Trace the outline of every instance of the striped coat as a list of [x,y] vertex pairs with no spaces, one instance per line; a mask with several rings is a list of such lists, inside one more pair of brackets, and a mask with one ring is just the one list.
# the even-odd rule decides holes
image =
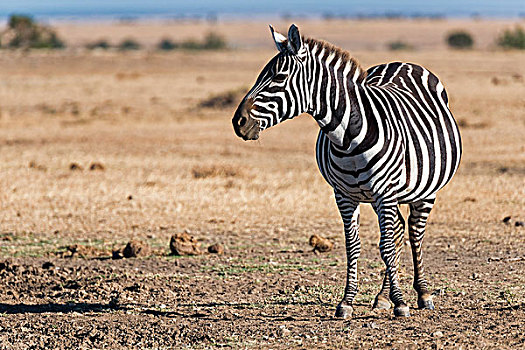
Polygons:
[[[461,153],[461,146],[458,128],[448,107],[448,99],[443,86],[436,76],[424,68],[416,65],[396,62],[372,67],[364,80],[353,85],[345,95],[348,99],[345,105],[352,105],[350,116],[333,116],[319,121],[321,128],[317,143],[317,156],[319,169],[329,184],[336,189],[359,202],[373,202],[375,194],[389,192],[396,197],[399,203],[409,203],[419,199],[431,197],[451,179],[458,167]],[[334,105],[334,114],[343,114],[346,106],[333,98],[328,105]],[[346,123],[356,127],[346,128],[343,136],[337,129]],[[344,79],[331,88],[341,89],[340,84],[348,83]]]
[[405,203],[409,205],[408,229],[414,266],[414,287],[418,294],[418,308],[434,309],[431,293],[424,275],[421,249],[427,220],[434,203],[437,191],[448,183],[458,168],[461,155],[461,142],[458,127],[448,107],[448,97],[442,84],[436,76],[424,68],[414,64],[396,62],[372,67],[366,72],[349,53],[323,41],[302,38],[296,26],[292,24],[286,37],[270,28],[279,53],[263,69],[254,85],[240,104],[232,120],[236,134],[246,140],[257,139],[261,131],[303,113],[311,114],[320,127],[316,150],[319,169],[328,183],[333,187],[336,201],[344,224],[347,264],[345,295],[336,310],[336,317],[350,317],[353,311],[352,303],[358,290],[357,263],[361,247],[359,236],[359,203],[370,203],[378,215],[381,237],[379,247],[386,269],[382,287],[374,302],[374,308],[390,308],[393,301],[395,316],[409,316],[409,310],[399,287],[399,260],[405,229],[405,221],[397,206]]

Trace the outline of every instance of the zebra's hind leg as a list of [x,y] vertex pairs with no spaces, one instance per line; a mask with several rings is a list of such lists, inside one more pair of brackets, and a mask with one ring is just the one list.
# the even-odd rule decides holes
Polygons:
[[[399,268],[400,255],[403,247],[403,243],[405,228],[405,222],[401,213],[398,206],[397,213],[397,217],[394,223],[394,238],[396,254],[395,257],[395,265]],[[390,287],[390,283],[388,275],[385,270],[385,273],[381,290],[375,298],[373,306],[374,309],[388,309],[392,306],[389,299]]]
[[397,201],[383,198],[379,203],[373,205],[378,215],[381,234],[380,243],[379,245],[381,256],[386,266],[386,272],[389,278],[390,286],[390,290],[389,295],[390,299],[394,304],[394,312],[395,316],[401,316],[405,317],[410,316],[408,307],[403,297],[399,281],[398,265],[396,259],[395,229],[395,225],[398,220],[397,216],[398,212]]
[[344,224],[347,264],[347,270],[346,285],[343,298],[337,307],[335,317],[348,318],[352,316],[353,310],[352,304],[358,289],[357,262],[360,252],[361,245],[359,235],[359,203],[351,200],[336,192],[335,197]]
[[427,280],[425,279],[422,258],[422,243],[424,236],[427,220],[435,202],[435,195],[433,197],[418,201],[410,204],[410,214],[408,220],[409,232],[414,268],[414,281],[413,285],[418,295],[418,307],[421,309],[434,309],[434,306],[431,293],[430,293]]

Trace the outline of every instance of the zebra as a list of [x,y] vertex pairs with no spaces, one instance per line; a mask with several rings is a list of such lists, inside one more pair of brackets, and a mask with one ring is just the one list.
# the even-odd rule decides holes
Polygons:
[[414,267],[414,288],[418,295],[417,304],[419,309],[434,309],[432,294],[424,274],[422,259],[422,243],[428,217],[436,200],[436,192],[449,182],[459,166],[462,150],[460,134],[456,123],[449,109],[447,94],[442,83],[433,73],[416,64],[395,62],[374,66],[365,71],[349,53],[327,42],[301,36],[297,27],[292,23],[286,37],[270,28],[278,53],[262,70],[254,85],[240,103],[232,120],[235,134],[245,140],[257,140],[261,131],[303,113],[308,113],[316,120],[320,128],[316,146],[317,165],[322,175],[334,191],[335,199],[344,227],[347,263],[346,284],[343,298],[336,308],[335,317],[347,318],[353,315],[352,304],[358,290],[357,262],[361,249],[359,230],[360,203],[370,203],[378,217],[380,232],[379,250],[386,269],[381,289],[373,301],[373,309],[389,309],[394,303],[394,316],[411,316],[400,288],[399,275],[399,260],[405,228],[405,222],[399,210],[399,204],[408,204],[410,211],[408,218],[408,229]]

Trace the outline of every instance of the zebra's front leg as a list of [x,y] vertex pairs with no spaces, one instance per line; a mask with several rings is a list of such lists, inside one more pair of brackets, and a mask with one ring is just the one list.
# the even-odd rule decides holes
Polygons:
[[336,192],[335,195],[336,200],[344,225],[347,263],[347,268],[346,285],[343,298],[337,307],[335,317],[348,318],[352,316],[353,310],[352,304],[358,290],[358,286],[357,263],[361,247],[359,235],[359,203],[346,198],[340,194]]
[[404,299],[400,288],[398,266],[396,259],[395,228],[398,210],[396,201],[391,201],[383,200],[376,206],[374,206],[378,215],[381,234],[380,243],[379,245],[381,256],[386,266],[386,273],[389,279],[390,289],[389,295],[390,299],[394,304],[394,312],[395,316],[409,316],[409,309]]
[[[403,242],[405,229],[405,222],[398,206],[396,220],[394,224],[394,238],[396,254],[395,255],[395,264],[399,270],[399,266],[400,256],[403,246]],[[389,299],[390,289],[390,280],[388,274],[385,270],[381,291],[377,295],[374,300],[373,309],[388,309],[392,306]]]
[[409,227],[409,236],[411,245],[414,269],[414,283],[413,285],[418,295],[418,308],[423,309],[429,309],[433,310],[434,306],[431,293],[429,289],[427,280],[425,279],[422,258],[422,243],[425,231],[427,220],[436,198],[429,198],[410,204],[410,214],[408,219]]

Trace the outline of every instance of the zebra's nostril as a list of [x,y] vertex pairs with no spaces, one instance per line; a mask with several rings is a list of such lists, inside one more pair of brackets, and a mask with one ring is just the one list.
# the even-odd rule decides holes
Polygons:
[[247,120],[247,118],[242,116],[241,116],[239,120],[238,125],[241,127],[245,125]]

